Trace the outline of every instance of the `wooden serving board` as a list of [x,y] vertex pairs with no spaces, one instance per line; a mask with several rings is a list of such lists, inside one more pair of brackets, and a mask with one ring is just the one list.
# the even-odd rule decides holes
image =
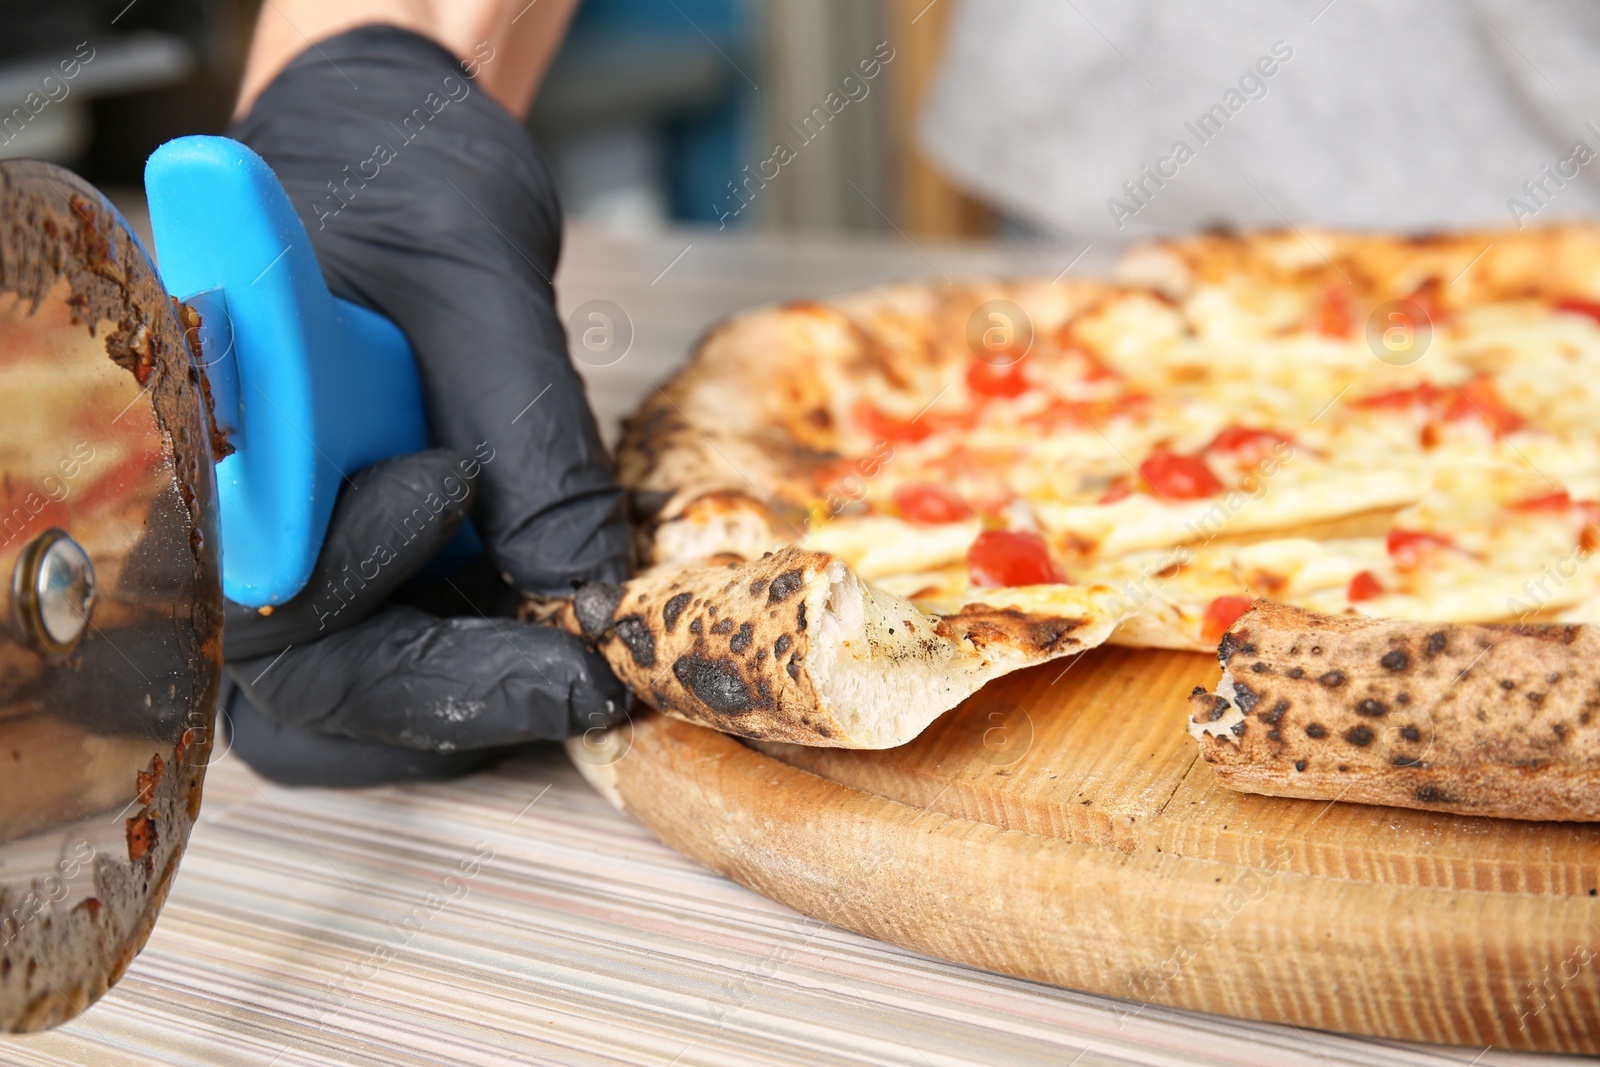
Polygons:
[[587,777],[666,843],[717,872],[815,918],[933,955],[1028,979],[1136,1000],[1323,1029],[1452,1044],[1600,1054],[1600,826],[1517,822],[1232,793],[1219,785],[1185,731],[1189,690],[1218,680],[1215,658],[1199,654],[1106,648],[999,680],[899,750],[866,752],[754,744],[653,714],[571,749]]

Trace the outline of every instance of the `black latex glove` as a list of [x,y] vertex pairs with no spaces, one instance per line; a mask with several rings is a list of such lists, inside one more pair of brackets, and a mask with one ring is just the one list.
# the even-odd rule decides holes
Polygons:
[[[628,543],[618,488],[565,344],[550,281],[559,254],[560,210],[549,171],[517,120],[481,91],[447,50],[409,31],[372,25],[321,42],[289,64],[230,133],[257,151],[275,171],[305,225],[330,288],[337,295],[378,311],[402,327],[416,354],[436,452],[397,459],[353,475],[342,491],[317,572],[297,600],[267,616],[230,608],[224,637],[230,676],[254,705],[276,722],[340,736],[445,752],[565,736],[622,717],[625,693],[599,657],[567,634],[493,615],[486,601],[516,599],[483,594],[496,575],[523,592],[561,595],[583,580],[619,581],[626,573]],[[456,618],[391,601],[394,590],[452,531],[465,508],[486,545],[490,583],[454,582]],[[378,572],[366,591],[329,616],[330,580],[342,589],[377,543],[451,476],[473,483],[469,495],[441,510],[435,529]]]

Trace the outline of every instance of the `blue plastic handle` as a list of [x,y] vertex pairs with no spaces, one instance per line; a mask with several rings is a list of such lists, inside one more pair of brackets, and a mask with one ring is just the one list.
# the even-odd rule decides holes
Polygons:
[[239,142],[216,136],[191,136],[163,144],[147,161],[145,181],[160,273],[168,291],[215,313],[225,307],[232,350],[220,351],[229,332],[213,321],[202,334],[207,375],[235,452],[217,465],[224,594],[252,608],[287,601],[306,584],[322,543],[340,483],[348,473],[381,459],[426,448],[429,438],[415,362],[404,333],[380,315],[330,295],[307,235],[282,187],[264,160]]

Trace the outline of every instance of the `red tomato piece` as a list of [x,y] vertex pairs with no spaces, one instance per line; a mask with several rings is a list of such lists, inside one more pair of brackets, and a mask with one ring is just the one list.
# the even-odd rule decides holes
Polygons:
[[1056,567],[1042,538],[1030,533],[1000,530],[984,530],[968,549],[967,560],[970,579],[974,585],[982,587],[1004,587],[1069,582],[1068,577]]
[[996,365],[979,358],[973,360],[966,373],[966,384],[973,393],[984,397],[1001,398],[1013,398],[1021,395],[1029,389],[1029,383],[1022,371],[1022,360],[1003,365]]
[[1202,625],[1202,636],[1208,641],[1219,641],[1232,625],[1251,608],[1254,602],[1251,598],[1238,596],[1222,596],[1214,599],[1208,606],[1204,615]]
[[1150,394],[1142,392],[1125,392],[1111,402],[1110,411],[1111,415],[1134,414],[1147,406],[1151,400]]
[[956,493],[939,486],[927,483],[907,483],[896,488],[892,494],[892,499],[904,518],[912,522],[922,524],[941,524],[961,521],[973,516],[975,510]]
[[1122,375],[1091,354],[1085,353],[1086,369],[1083,377],[1086,382],[1112,381],[1121,379]]
[[1368,570],[1363,570],[1352,578],[1347,589],[1347,598],[1351,603],[1355,603],[1372,599],[1385,592],[1384,588],[1373,573]]
[[1346,286],[1334,284],[1325,289],[1313,314],[1313,326],[1317,333],[1329,338],[1347,338],[1351,336],[1356,317],[1351,294]]
[[1564,489],[1555,492],[1514,502],[1506,506],[1509,510],[1523,512],[1564,512],[1570,509],[1572,505],[1570,494]]
[[1166,500],[1189,500],[1206,498],[1222,492],[1223,485],[1199,457],[1179,454],[1163,449],[1158,449],[1140,464],[1139,471],[1156,496]]
[[869,434],[882,440],[914,443],[921,441],[936,433],[967,430],[976,425],[978,414],[972,410],[956,412],[926,411],[911,419],[901,419],[887,415],[870,402],[864,400],[857,403],[852,412],[857,425]]
[[1351,403],[1354,407],[1368,409],[1405,409],[1417,406],[1431,406],[1441,397],[1442,391],[1430,382],[1424,381],[1417,386],[1355,399]]
[[1448,537],[1424,532],[1394,528],[1389,531],[1386,541],[1386,549],[1398,570],[1412,570],[1421,564],[1425,555],[1433,549],[1450,546],[1452,542]]
[[1596,301],[1577,297],[1569,297],[1556,300],[1553,305],[1557,310],[1586,316],[1600,323],[1600,301]]
[[1253,463],[1273,451],[1277,445],[1289,443],[1291,438],[1275,431],[1235,426],[1223,429],[1202,451],[1228,455],[1243,463]]
[[912,420],[897,419],[884,413],[868,400],[862,400],[856,404],[852,413],[857,424],[870,435],[884,440],[914,442],[923,440],[935,430],[934,424],[924,418]]
[[1575,504],[1582,515],[1584,524],[1580,532],[1579,545],[1584,551],[1593,552],[1600,547],[1600,501],[1580,501]]
[[1133,489],[1124,482],[1118,482],[1110,487],[1098,500],[1098,504],[1110,504],[1130,497],[1133,493]]
[[1521,428],[1524,420],[1507,406],[1499,395],[1493,380],[1487,377],[1477,377],[1463,384],[1455,392],[1446,409],[1446,417],[1452,419],[1479,417],[1499,433],[1509,433]]

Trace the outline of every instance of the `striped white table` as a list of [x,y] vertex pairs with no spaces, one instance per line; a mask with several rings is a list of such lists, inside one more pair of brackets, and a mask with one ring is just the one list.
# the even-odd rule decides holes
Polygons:
[[1513,1065],[1559,1061],[1476,1050],[1417,1048],[1210,1017],[1093,997],[966,969],[841,932],[760,898],[682,859],[617,814],[550,747],[458,783],[338,792],[271,787],[227,757],[213,767],[207,801],[174,893],[153,937],[120,985],[86,1015],[57,1031],[0,1043],[0,1062],[22,1065],[313,1065],[538,1064],[743,1065],[752,1064],[1035,1065]]
[[[635,1064],[653,1067],[756,1064],[1053,1065],[1524,1065],[1577,1061],[1471,1049],[1430,1049],[1223,1019],[1105,999],[974,971],[844,933],[756,896],[676,856],[610,808],[578,778],[558,749],[546,747],[458,783],[341,792],[271,787],[228,756],[213,765],[204,809],[164,918],[120,985],[86,1015],[52,1033],[0,1040],[0,1063],[22,1065]],[[609,367],[586,367],[595,403],[609,423],[680,359],[691,338],[719,315],[762,300],[835,292],[894,277],[1003,269],[1020,261],[994,249],[914,249],[905,243],[747,238],[671,233],[639,242],[575,235],[560,282],[566,307],[602,297],[624,308],[637,335],[627,357]],[[1055,272],[1047,252],[1020,265]]]

